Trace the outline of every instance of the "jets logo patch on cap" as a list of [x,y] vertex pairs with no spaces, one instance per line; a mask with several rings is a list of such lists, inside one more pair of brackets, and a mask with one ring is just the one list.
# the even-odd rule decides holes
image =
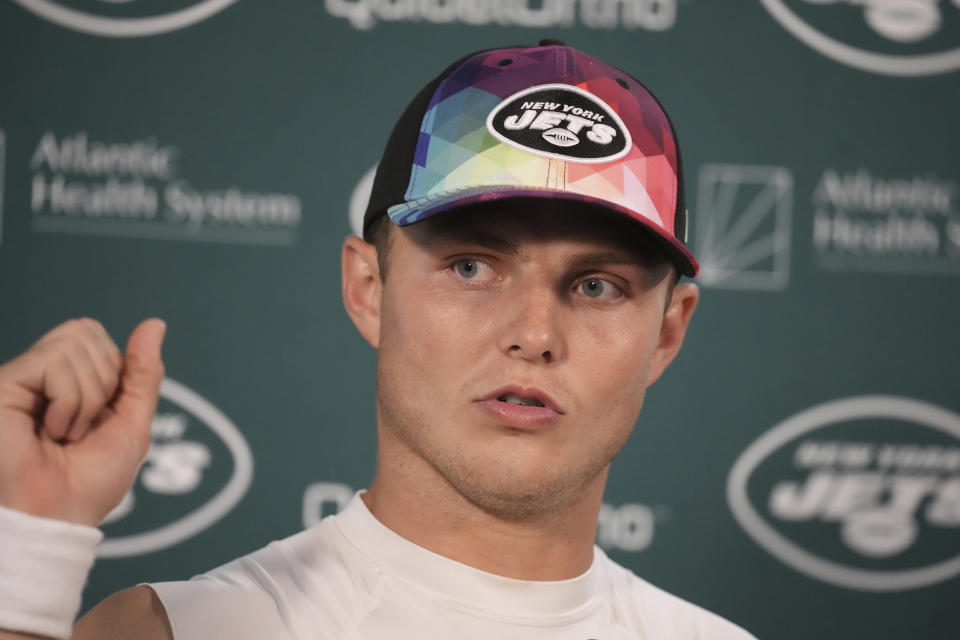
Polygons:
[[614,161],[627,154],[632,143],[628,130],[614,110],[598,97],[575,86],[563,84],[546,84],[529,88],[511,95],[490,111],[486,125],[491,134],[506,144],[543,156],[581,163],[600,163]]

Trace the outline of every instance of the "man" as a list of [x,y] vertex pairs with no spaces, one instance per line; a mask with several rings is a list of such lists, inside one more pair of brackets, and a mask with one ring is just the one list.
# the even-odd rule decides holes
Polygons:
[[[607,472],[637,420],[645,392],[677,354],[698,298],[696,286],[676,280],[697,274],[697,263],[682,242],[686,220],[674,130],[658,103],[636,79],[553,40],[536,47],[487,50],[459,59],[418,94],[398,122],[384,152],[365,219],[365,240],[349,237],[343,248],[343,301],[357,329],[378,351],[378,462],[375,480],[344,511],[301,533],[187,582],[134,587],[109,597],[75,625],[75,638],[392,638],[749,639],[749,634],[723,619],[658,590],[608,559],[593,543]],[[94,528],[130,486],[147,447],[161,373],[162,321],[148,320],[135,329],[122,356],[99,324],[83,319],[61,325],[0,370],[0,555],[12,564],[0,581],[0,639],[23,638],[17,631],[66,638],[99,533]]]

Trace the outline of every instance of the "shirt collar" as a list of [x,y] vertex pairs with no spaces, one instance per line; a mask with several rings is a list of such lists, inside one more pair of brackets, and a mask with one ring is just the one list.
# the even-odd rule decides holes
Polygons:
[[438,598],[456,602],[460,605],[502,615],[527,617],[536,616],[554,617],[573,614],[589,608],[598,600],[603,553],[595,546],[592,564],[585,573],[571,579],[556,581],[528,581],[504,577],[483,571],[430,551],[400,536],[377,520],[357,493],[346,507],[333,518],[334,525],[357,551],[384,570],[401,580],[433,593]]

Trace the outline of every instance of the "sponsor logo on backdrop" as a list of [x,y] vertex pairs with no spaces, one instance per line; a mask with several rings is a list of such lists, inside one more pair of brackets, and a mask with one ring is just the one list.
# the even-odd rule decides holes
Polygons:
[[294,244],[302,213],[301,203],[297,195],[286,193],[267,193],[231,185],[224,187],[199,186],[179,173],[177,165],[182,156],[180,149],[151,138],[122,142],[109,142],[93,139],[83,132],[60,136],[48,130],[38,140],[29,163],[32,174],[30,197],[33,229],[37,231],[247,244],[287,245]]
[[157,3],[140,0],[107,0],[99,2],[82,2],[75,0],[13,0],[30,11],[57,25],[85,33],[109,37],[133,37],[154,35],[182,29],[205,19],[231,5],[235,0],[179,0],[172,2]]
[[[616,550],[628,552],[639,552],[649,547],[653,543],[656,520],[666,520],[670,516],[665,508],[659,507],[655,510],[643,504],[629,503],[616,506],[604,503],[601,507],[598,524],[597,543],[607,550]],[[345,484],[329,482],[317,482],[306,487],[303,498],[303,524],[305,528],[319,523],[323,518],[337,513],[346,507],[355,494],[355,490]]]
[[631,143],[629,132],[615,112],[599,98],[577,87],[560,84],[548,84],[525,89],[507,98],[491,111],[486,122],[486,127],[493,136],[511,146],[545,157],[584,163],[597,163],[608,162],[621,158],[628,153]]
[[319,523],[323,518],[337,513],[344,509],[355,494],[355,490],[349,486],[341,483],[325,482],[319,482],[308,485],[304,493],[303,500],[303,526],[307,528]]
[[352,191],[349,202],[348,215],[351,232],[358,237],[362,237],[364,215],[371,196],[376,170],[376,165],[373,165],[361,178]]
[[960,414],[914,399],[883,395],[851,397],[815,406],[776,425],[753,442],[736,461],[728,478],[727,495],[731,510],[742,527],[761,547],[794,569],[823,582],[860,591],[904,591],[938,583],[960,576]]
[[761,0],[773,17],[794,36],[818,52],[846,65],[875,73],[902,76],[928,75],[953,71],[960,68],[960,0]]
[[5,134],[4,130],[0,130],[0,244],[2,244],[3,232],[4,191],[5,175],[5,155],[6,149]]
[[793,175],[787,168],[775,166],[708,164],[700,168],[698,180],[695,250],[701,265],[700,281],[703,285],[730,289],[780,291],[787,288],[790,274],[791,222],[793,206]]
[[253,477],[253,458],[246,440],[230,419],[203,397],[176,381],[165,377],[160,388],[160,400],[151,428],[151,445],[135,485],[101,525],[107,537],[96,552],[102,557],[123,557],[143,554],[166,548],[184,541],[206,529],[226,515],[246,494]]
[[875,175],[863,168],[850,171],[841,171],[831,168],[824,171],[812,195],[812,204],[814,212],[813,243],[817,265],[824,269],[836,270],[883,271],[905,273],[939,273],[960,275],[960,184],[940,178],[932,174],[893,178]]
[[608,551],[641,552],[653,544],[656,524],[669,518],[669,511],[664,507],[652,508],[644,504],[636,503],[626,503],[619,505],[603,503],[599,513],[597,536],[597,544]]
[[662,31],[672,29],[677,20],[678,0],[325,0],[325,7],[330,15],[345,19],[357,30],[373,29],[379,22],[403,22],[481,26],[490,25],[527,27],[541,29],[551,27],[581,27],[606,30],[612,29]]

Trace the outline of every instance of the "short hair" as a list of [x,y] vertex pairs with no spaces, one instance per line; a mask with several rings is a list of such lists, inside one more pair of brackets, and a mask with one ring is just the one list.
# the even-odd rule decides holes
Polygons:
[[389,251],[392,243],[391,235],[391,229],[394,225],[386,215],[381,215],[371,221],[366,233],[366,240],[375,247],[377,254],[378,269],[381,282],[385,281],[387,276]]

